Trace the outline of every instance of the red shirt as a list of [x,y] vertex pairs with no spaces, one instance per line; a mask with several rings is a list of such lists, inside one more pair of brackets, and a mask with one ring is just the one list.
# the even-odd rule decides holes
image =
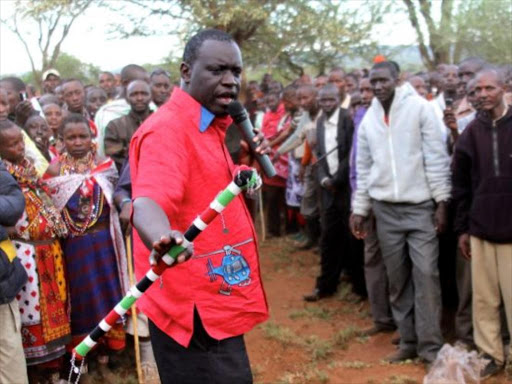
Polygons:
[[[194,255],[189,261],[171,268],[163,274],[163,285],[161,289],[159,280],[138,300],[137,305],[159,328],[183,346],[188,346],[193,332],[193,311],[196,306],[206,330],[214,339],[222,339],[243,334],[268,318],[268,308],[260,277],[256,236],[251,217],[245,205],[243,197],[239,195],[197,238],[194,242]],[[192,222],[231,181],[234,167],[224,141],[226,129],[231,123],[231,117],[217,118],[181,89],[175,88],[169,101],[145,121],[132,138],[130,149],[130,161],[133,198],[148,197],[157,202],[166,213],[173,229],[184,232]],[[134,230],[134,255],[136,276],[139,280],[149,270],[148,251]],[[240,283],[232,285],[227,283],[228,275],[232,277],[245,268],[249,268],[249,278],[238,276]],[[233,246],[234,251],[225,250],[225,246]]]

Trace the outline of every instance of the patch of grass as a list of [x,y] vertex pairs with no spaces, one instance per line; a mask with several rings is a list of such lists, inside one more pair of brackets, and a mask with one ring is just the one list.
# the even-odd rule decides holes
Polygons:
[[371,364],[356,360],[357,361],[350,361],[342,362],[341,366],[345,368],[358,369],[364,369],[372,367],[372,365]]
[[286,327],[282,326],[271,321],[268,321],[261,326],[264,334],[267,339],[272,339],[277,341],[284,345],[287,345],[295,343],[300,342],[300,338],[290,329]]
[[358,313],[358,317],[361,319],[366,319],[371,317],[371,314],[369,310],[367,309],[363,309]]
[[332,343],[329,341],[323,340],[315,336],[309,336],[304,340],[304,344],[307,351],[311,354],[312,360],[316,361],[318,360],[322,360],[328,357],[332,352]]
[[308,319],[317,319],[328,320],[332,317],[333,311],[329,309],[316,306],[309,306],[302,309],[293,311],[289,314],[289,318],[293,320],[305,318]]
[[387,379],[385,383],[388,384],[419,384],[418,381],[408,376],[402,375],[394,375]]
[[358,336],[357,338],[356,336],[356,341],[360,344],[364,344],[368,342],[369,338],[369,336]]
[[348,297],[352,294],[352,287],[351,285],[347,283],[342,283],[336,294],[336,299],[342,301],[347,301]]
[[338,347],[342,349],[347,349],[348,347],[349,342],[353,339],[361,335],[361,329],[358,327],[354,326],[350,326],[338,332],[334,335],[334,344]]
[[293,372],[288,372],[283,375],[275,384],[308,384],[313,382],[316,383],[325,383],[329,382],[329,377],[326,372],[321,370],[317,367],[313,365],[307,365],[304,370]]
[[387,361],[383,360],[380,361],[380,365],[383,366],[391,366],[396,365],[400,366],[407,365],[411,365],[415,364],[420,360],[416,359],[408,359],[403,361],[395,363],[391,363]]

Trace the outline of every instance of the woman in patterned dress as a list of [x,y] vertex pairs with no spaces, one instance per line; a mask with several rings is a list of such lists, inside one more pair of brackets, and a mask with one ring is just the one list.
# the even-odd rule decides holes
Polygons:
[[[57,176],[47,181],[53,192],[52,197],[58,209],[62,209],[62,215],[70,234],[64,243],[64,252],[70,290],[72,347],[79,343],[121,299],[128,284],[125,273],[126,263],[122,236],[116,209],[112,207],[113,185],[118,176],[115,166],[111,159],[101,159],[96,154],[91,132],[87,120],[81,115],[71,114],[64,121],[62,131],[64,150],[57,161],[50,166],[48,174]],[[122,324],[118,324],[103,338],[103,342],[98,351],[101,372],[107,373],[108,351],[124,349],[125,337]]]
[[25,156],[25,148],[21,129],[12,123],[8,125],[4,124],[0,130],[0,155],[8,171],[17,181],[22,189],[26,202],[25,212],[11,232],[10,236],[17,250],[17,256],[22,262],[28,274],[28,281],[17,296],[22,322],[22,339],[27,362],[30,383],[36,383],[40,377],[51,376],[54,380],[60,367],[61,357],[65,352],[65,346],[70,340],[70,327],[67,306],[67,289],[64,270],[63,253],[58,239],[67,235],[66,226],[48,194],[48,188],[39,177],[34,166]]

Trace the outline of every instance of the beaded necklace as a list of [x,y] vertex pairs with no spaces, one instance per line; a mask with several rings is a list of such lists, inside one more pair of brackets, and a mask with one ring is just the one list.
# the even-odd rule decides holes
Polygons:
[[[80,193],[79,208],[88,205],[86,209],[87,214],[82,222],[73,219],[67,207],[63,208],[63,214],[64,220],[70,232],[75,236],[81,236],[89,229],[93,227],[97,222],[102,213],[104,205],[104,196],[96,182],[93,187],[93,191],[87,191],[87,188],[83,188],[86,181],[85,181],[79,189]],[[82,174],[86,173],[93,169],[96,164],[94,151],[90,151],[86,156],[76,159],[71,156],[67,153],[63,154],[60,159],[61,164],[60,175]]]
[[24,192],[25,198],[37,208],[38,215],[33,218],[26,229],[23,231],[22,235],[26,234],[29,230],[33,229],[35,225],[42,223],[41,215],[45,219],[48,226],[56,236],[63,237],[67,236],[67,229],[58,211],[55,207],[49,196],[47,186],[40,179],[34,166],[28,159],[24,158],[20,163],[16,164],[10,162],[4,159],[3,161],[8,171],[17,181]]

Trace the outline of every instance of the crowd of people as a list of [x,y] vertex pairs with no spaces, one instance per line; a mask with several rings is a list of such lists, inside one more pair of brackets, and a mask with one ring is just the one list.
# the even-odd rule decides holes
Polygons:
[[[428,365],[434,361],[447,335],[470,349],[478,349],[488,361],[481,373],[481,379],[498,373],[512,356],[512,184],[512,68],[495,66],[473,56],[457,64],[439,64],[434,71],[404,72],[396,62],[380,59],[369,68],[346,71],[339,66],[315,77],[304,74],[286,85],[267,74],[244,85],[240,94],[256,131],[265,137],[277,175],[273,178],[263,177],[263,206],[249,195],[244,202],[253,218],[257,209],[264,209],[266,238],[285,236],[295,247],[319,254],[320,272],[312,291],[302,298],[311,303],[333,296],[341,283],[350,283],[356,296],[369,301],[374,326],[364,331],[367,336],[398,330],[397,353],[385,358],[392,363],[418,357]],[[190,162],[210,162],[203,176],[201,167],[193,170],[202,177],[216,169],[222,173],[223,151],[216,158],[199,140],[213,146],[218,137],[208,126],[225,130],[224,144],[233,164],[257,166],[248,146],[234,125],[227,125],[200,89],[207,88],[209,79],[194,72],[195,63],[208,60],[205,49],[226,49],[234,43],[228,37],[211,33],[190,44],[178,77],[158,68],[150,73],[136,64],[126,65],[118,75],[103,71],[94,85],[73,78],[63,79],[55,68],[43,73],[41,93],[15,76],[0,78],[0,350],[0,383],[54,383],[67,377],[69,353],[123,297],[129,287],[127,248],[134,234],[137,274],[148,266],[137,259],[153,235],[136,226],[153,218],[137,212],[134,196],[152,197],[159,179],[170,187],[153,199],[171,212],[182,210],[193,217],[204,196],[176,176]],[[172,336],[178,349],[189,344],[192,331],[164,319],[157,299],[151,297],[141,305],[143,312],[137,314],[137,332],[148,382],[159,382],[154,357],[163,383],[167,366],[152,349],[166,350],[154,340]],[[88,382],[87,365],[94,365],[106,379],[117,354],[125,347],[127,333],[133,335],[135,326],[128,318],[111,329],[82,369],[81,382]],[[207,304],[193,306],[189,316],[184,303],[180,313],[206,343],[238,334],[234,329],[215,328]],[[238,321],[237,308],[226,304],[244,333],[249,325],[266,319],[266,302],[255,272],[251,294],[261,302],[253,317]],[[239,238],[229,244],[255,242],[230,225],[241,219],[227,210],[218,229]],[[171,124],[177,113],[184,122],[167,142],[157,124]],[[443,307],[456,305],[453,330],[441,329]],[[192,285],[205,274],[189,270],[190,275],[173,278]],[[236,93],[226,91],[215,96],[226,103],[237,97]],[[194,118],[201,122],[199,132],[184,131]],[[159,216],[145,200],[138,205]],[[240,77],[241,67],[231,68],[235,80]],[[193,155],[183,156],[178,149],[186,147]]]

